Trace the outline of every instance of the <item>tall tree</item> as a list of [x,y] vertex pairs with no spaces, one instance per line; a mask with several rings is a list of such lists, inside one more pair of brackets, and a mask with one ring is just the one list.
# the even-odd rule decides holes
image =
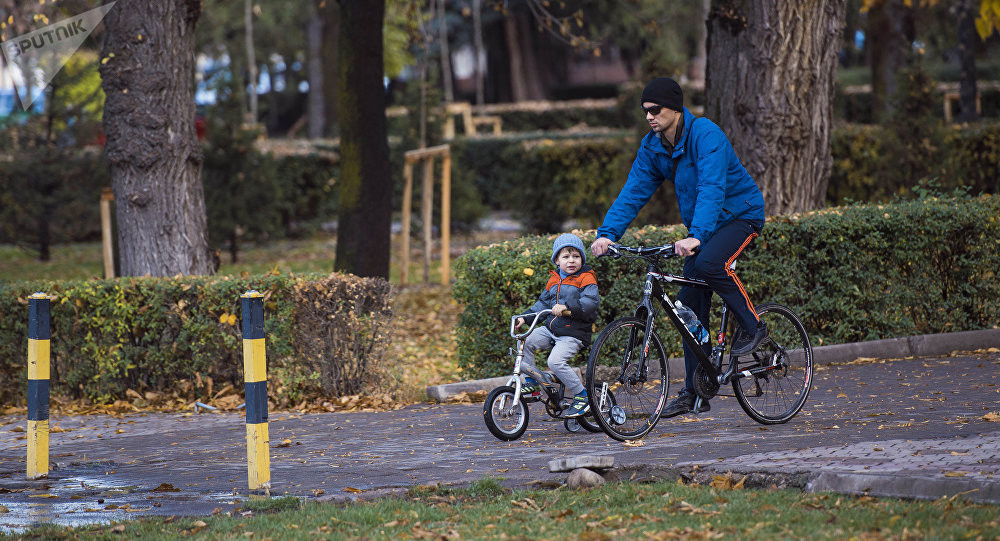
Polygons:
[[385,113],[386,97],[384,84],[383,31],[385,0],[339,0],[340,32],[337,89],[339,97],[341,149],[341,176],[339,180],[339,196],[338,239],[335,265],[337,270],[364,276],[388,277],[389,269],[392,183],[389,168],[389,154]]
[[708,59],[706,81],[706,115],[721,126],[731,140],[741,160],[763,190],[769,214],[780,214],[817,208],[823,205],[832,162],[830,144],[837,54],[841,47],[846,0],[795,0],[757,1],[713,0],[708,23]]
[[207,233],[203,190],[201,180],[202,151],[195,132],[194,69],[194,30],[201,8],[201,0],[119,0],[104,19],[106,34],[102,54],[102,87],[105,93],[104,126],[107,138],[105,150],[115,196],[118,222],[121,273],[128,276],[149,275],[158,276],[211,274],[214,269]]
[[978,119],[978,114],[976,110],[977,80],[975,57],[976,41],[976,30],[975,25],[976,11],[975,0],[958,0],[955,5],[958,22],[958,45],[961,69],[960,78],[960,113],[958,120],[962,122],[971,122]]
[[307,66],[309,89],[307,105],[308,128],[307,133],[310,138],[318,138],[323,136],[325,131],[325,117],[323,89],[323,63],[322,59],[323,33],[324,23],[316,2],[311,0],[309,4],[310,19],[307,25]]
[[868,14],[867,48],[872,85],[872,107],[875,118],[891,113],[894,105],[892,97],[896,95],[898,86],[897,76],[908,63],[910,45],[913,41],[915,32],[912,8],[908,5],[904,5],[904,0],[868,0],[863,8]]
[[339,113],[338,79],[340,70],[339,64],[340,60],[339,44],[341,39],[342,31],[339,3],[335,0],[318,0],[317,10],[323,25],[322,29],[321,54],[323,69],[321,76],[322,82],[323,104],[325,133],[329,135],[335,134],[340,122]]

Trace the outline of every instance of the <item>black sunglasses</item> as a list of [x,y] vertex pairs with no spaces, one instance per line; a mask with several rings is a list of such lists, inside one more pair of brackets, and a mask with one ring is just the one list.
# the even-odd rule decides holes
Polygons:
[[646,113],[654,115],[658,115],[662,110],[664,106],[659,105],[655,105],[647,108],[641,106],[641,109]]

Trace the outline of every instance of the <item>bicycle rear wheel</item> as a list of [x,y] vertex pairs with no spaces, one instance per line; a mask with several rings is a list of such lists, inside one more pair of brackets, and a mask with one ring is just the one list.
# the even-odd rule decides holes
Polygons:
[[776,424],[785,423],[800,411],[809,395],[813,373],[813,355],[809,337],[803,324],[791,309],[778,304],[769,303],[757,306],[758,318],[768,326],[769,336],[754,353],[739,357],[738,371],[748,375],[734,379],[732,383],[734,391],[740,405],[747,414],[756,421],[763,424]]
[[650,347],[644,363],[641,359],[644,339],[647,332],[645,321],[632,317],[614,320],[601,332],[592,348],[587,367],[586,382],[591,408],[595,419],[606,434],[619,441],[641,438],[654,427],[659,418],[659,413],[666,399],[669,382],[667,358],[661,341],[654,331],[650,336]]

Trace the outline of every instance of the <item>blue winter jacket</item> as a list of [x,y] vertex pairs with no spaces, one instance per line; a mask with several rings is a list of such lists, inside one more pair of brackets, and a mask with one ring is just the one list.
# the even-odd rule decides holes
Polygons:
[[683,132],[672,153],[669,157],[657,134],[651,131],[643,138],[625,185],[607,213],[597,235],[617,241],[622,235],[664,180],[673,178],[676,196],[682,220],[690,235],[704,243],[722,226],[737,218],[764,221],[764,198],[756,184],[739,160],[729,140],[718,126],[707,118],[696,118],[685,106]]

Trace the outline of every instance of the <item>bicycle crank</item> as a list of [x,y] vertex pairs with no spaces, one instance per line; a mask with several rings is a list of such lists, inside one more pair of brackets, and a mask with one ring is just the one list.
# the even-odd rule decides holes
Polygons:
[[693,379],[693,386],[696,394],[704,400],[708,400],[714,398],[718,393],[720,386],[717,375],[708,371],[699,363],[696,368]]

